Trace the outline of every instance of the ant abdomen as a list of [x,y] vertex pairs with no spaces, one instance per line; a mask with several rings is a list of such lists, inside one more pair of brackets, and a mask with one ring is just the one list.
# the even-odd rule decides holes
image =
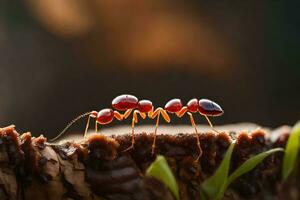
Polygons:
[[224,112],[222,108],[217,103],[207,99],[200,99],[199,102],[199,110],[200,114],[208,116],[219,116],[223,114]]

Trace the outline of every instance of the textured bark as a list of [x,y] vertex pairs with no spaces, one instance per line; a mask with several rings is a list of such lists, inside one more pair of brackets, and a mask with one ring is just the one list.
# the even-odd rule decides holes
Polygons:
[[[123,152],[131,143],[130,135],[114,135],[109,137],[98,134],[91,135],[88,139],[77,142],[65,142],[61,144],[49,144],[43,136],[37,138],[31,137],[31,133],[17,134],[14,125],[0,129],[0,199],[26,199],[37,199],[41,200],[46,199],[54,200],[61,199],[137,199],[158,199],[173,200],[174,198],[169,190],[159,181],[144,175],[146,170],[156,157],[151,154],[152,136],[144,133],[136,135],[136,141],[134,150]],[[233,154],[231,170],[235,169],[251,155],[276,147],[284,147],[289,135],[290,129],[286,128],[268,133],[262,130],[256,130],[252,132],[226,133],[215,134],[210,132],[202,133],[200,138],[203,154],[199,162],[194,162],[199,153],[194,134],[161,135],[157,137],[156,154],[160,154],[166,157],[179,185],[181,200],[200,199],[199,189],[201,184],[207,177],[211,176],[221,161],[226,150],[234,138],[238,140]],[[285,183],[281,183],[280,174],[283,153],[277,153],[267,158],[253,170],[237,179],[231,186],[223,199],[299,199],[299,169],[295,170],[294,175]]]

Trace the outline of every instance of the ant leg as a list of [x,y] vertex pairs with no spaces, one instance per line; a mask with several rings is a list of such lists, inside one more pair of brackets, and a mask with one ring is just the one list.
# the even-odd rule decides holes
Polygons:
[[137,113],[138,114],[144,119],[146,118],[146,114],[137,110],[134,110],[133,114],[132,123],[132,139],[131,146],[129,147],[125,150],[123,151],[127,151],[134,148],[135,141],[134,130],[135,123],[138,123],[138,117]]
[[87,132],[89,127],[90,121],[91,116],[89,114],[88,118],[85,130],[84,134],[84,138],[86,138]]
[[157,118],[156,125],[154,133],[154,138],[152,146],[152,154],[154,154],[155,147],[156,141],[156,136],[159,123],[160,115],[161,113],[165,121],[169,123],[170,122],[170,118],[166,111],[160,107],[158,107],[153,113],[153,110],[149,111],[148,114],[149,118],[154,119],[156,116]]
[[153,156],[154,152],[156,144],[156,135],[158,127],[160,116],[160,112],[158,112],[157,118],[156,125],[154,133],[154,137],[152,147],[152,151],[151,152]]
[[169,123],[170,122],[170,118],[168,114],[165,110],[161,110],[161,113],[165,121]]
[[[133,117],[132,120],[132,125],[131,123],[132,129],[132,137],[131,146],[124,150],[124,152],[129,151],[127,150],[133,149],[135,141],[134,134],[134,129],[135,121],[135,117]],[[134,113],[133,115],[135,115]]]
[[[140,115],[142,119],[145,119],[147,115],[143,112],[139,112],[141,111],[136,110],[136,113]],[[136,122],[137,124],[137,121]]]
[[207,116],[208,115],[204,115],[212,130],[216,132],[216,133],[220,133],[220,132],[216,130],[213,126],[211,122]]
[[98,131],[98,123],[96,119],[95,126],[95,133],[99,132]]
[[165,120],[165,121],[169,123],[170,122],[170,118],[168,114],[165,110],[160,107],[158,107],[153,113],[153,110],[149,111],[148,113],[148,117],[152,119],[154,119],[159,113],[162,114],[162,115]]
[[114,116],[117,120],[122,121],[124,117],[124,116],[117,111],[114,111]]
[[200,145],[200,139],[196,124],[195,123],[192,113],[188,112],[189,117],[190,115],[190,120],[193,127],[194,127],[196,136],[197,138],[197,145],[199,149],[199,154],[196,160],[195,161],[195,162],[199,162],[198,161],[202,155],[202,151],[203,152]]
[[[129,151],[127,150],[133,149],[135,141],[134,134],[134,129],[135,123],[139,122],[138,121],[137,116],[137,110],[134,110],[133,115],[132,122],[131,127],[132,125],[132,139],[131,146],[124,150],[125,151]],[[128,117],[129,115],[132,111],[132,109],[128,110],[127,110],[124,115],[126,115],[126,112],[129,113],[127,116]],[[124,118],[126,118],[125,116]]]
[[159,107],[154,110],[156,111],[153,111],[153,107],[148,113],[148,117],[152,119],[153,119],[161,112],[163,111],[161,110],[165,110],[163,108]]
[[133,110],[134,109],[128,109],[128,111],[127,109],[123,115],[124,119],[127,119]]
[[186,106],[182,107],[180,111],[176,112],[176,115],[181,118],[188,110]]
[[153,108],[154,110],[153,106],[150,111],[147,113],[149,118],[154,119],[152,118],[153,114]]

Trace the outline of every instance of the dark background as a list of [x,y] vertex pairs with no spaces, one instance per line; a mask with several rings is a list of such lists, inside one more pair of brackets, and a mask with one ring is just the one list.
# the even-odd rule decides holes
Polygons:
[[[31,131],[35,135],[42,134],[53,137],[73,118],[79,114],[91,110],[98,110],[110,106],[111,100],[117,95],[130,92],[141,99],[148,98],[157,106],[163,106],[169,99],[177,97],[186,102],[193,97],[202,98],[209,98],[219,103],[225,111],[225,116],[213,119],[214,124],[221,124],[250,121],[265,126],[275,127],[285,124],[291,125],[300,119],[300,24],[299,3],[288,1],[233,1],[232,3],[215,1],[153,1],[149,0],[139,1],[85,1],[81,0],[67,1],[34,1],[0,0],[0,127],[14,123],[20,131]],[[181,119],[171,118],[176,123],[188,123],[188,118]],[[83,121],[72,129],[83,130]],[[197,123],[206,123],[202,118],[197,117]],[[115,124],[130,124],[130,120]]]

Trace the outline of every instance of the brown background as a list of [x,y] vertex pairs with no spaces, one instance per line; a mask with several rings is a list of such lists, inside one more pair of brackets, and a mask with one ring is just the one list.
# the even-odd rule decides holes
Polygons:
[[[98,110],[110,106],[111,99],[119,94],[130,93],[140,98],[148,98],[157,106],[163,106],[170,98],[179,97],[185,102],[194,97],[213,99],[223,106],[226,115],[212,120],[217,124],[251,121],[266,126],[276,127],[282,124],[293,124],[300,119],[300,83],[300,58],[299,53],[300,47],[299,2],[273,1],[263,3],[259,1],[238,1],[230,3],[215,1],[142,1],[83,1],[77,0],[72,3],[65,3],[47,0],[40,5],[37,1],[1,0],[0,9],[0,127],[15,123],[20,131],[31,130],[34,135],[41,134],[54,136],[73,118],[79,114],[91,110]],[[187,118],[181,119],[171,118],[176,123],[189,123]],[[84,121],[73,128],[82,131]],[[202,118],[197,117],[197,123],[205,123]],[[128,120],[120,124],[130,124]]]

